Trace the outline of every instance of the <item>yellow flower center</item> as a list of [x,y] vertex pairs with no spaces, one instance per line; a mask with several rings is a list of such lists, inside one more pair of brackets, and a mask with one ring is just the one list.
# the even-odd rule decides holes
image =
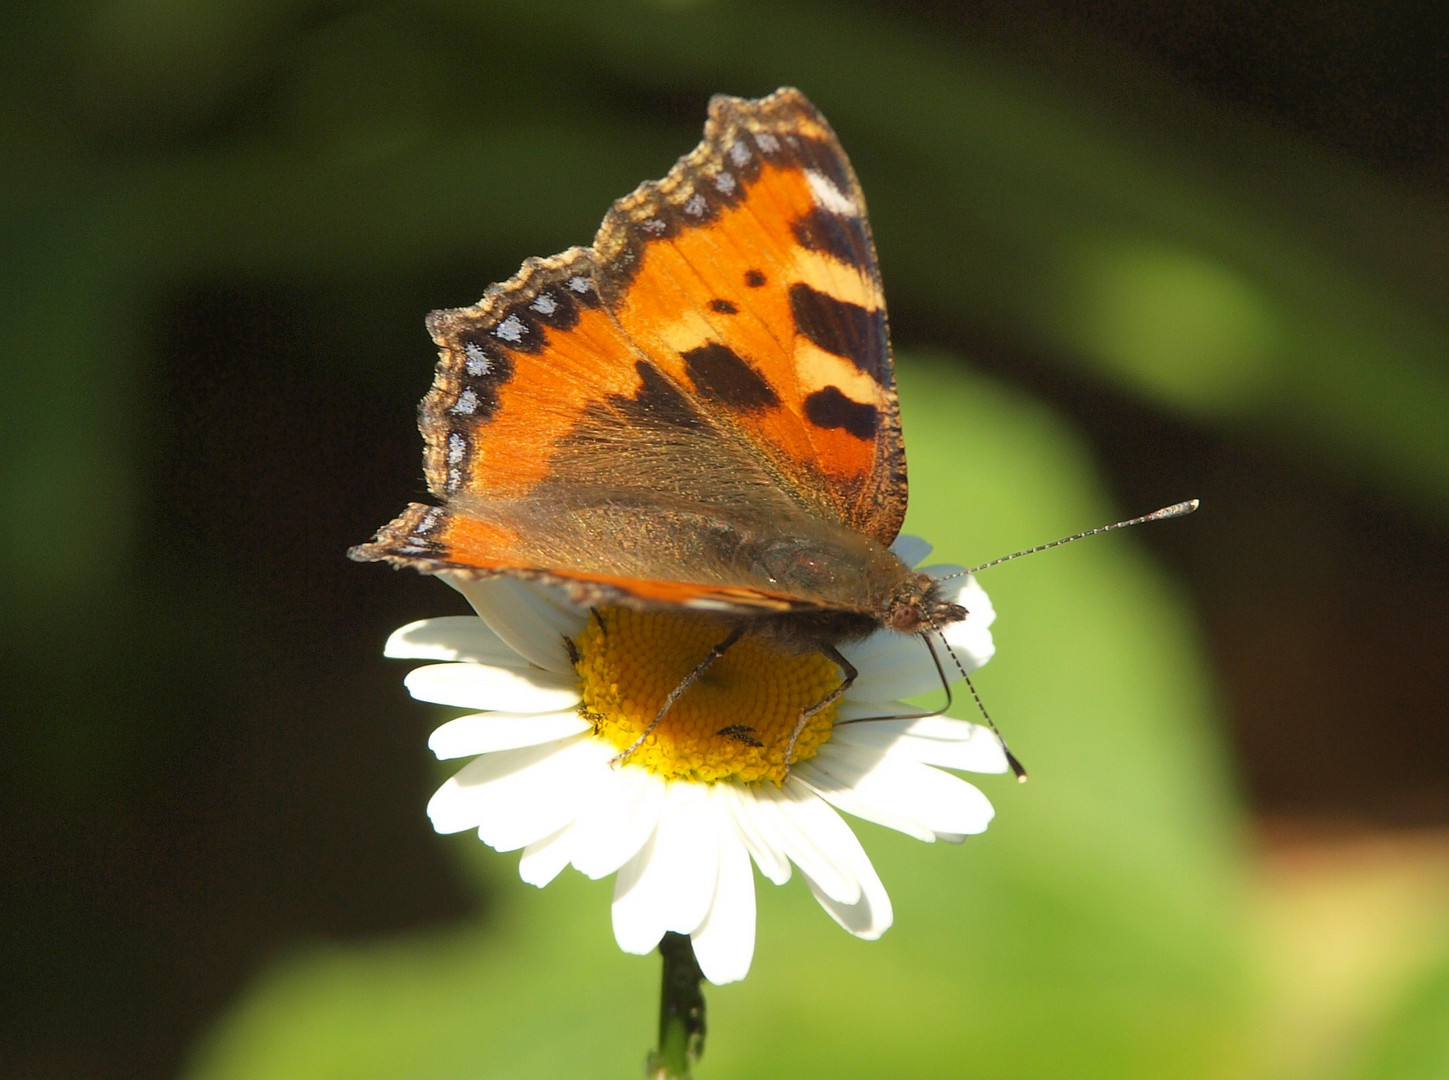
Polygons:
[[[703,782],[731,779],[751,783],[768,779],[781,784],[786,776],[786,755],[790,737],[805,710],[820,703],[840,684],[842,676],[834,664],[818,653],[795,653],[765,638],[746,633],[692,683],[626,761],[666,776]],[[586,630],[574,641],[582,692],[581,714],[594,723],[596,733],[624,752],[648,730],[668,697],[731,631],[730,623],[706,616],[603,607],[590,617]],[[829,737],[838,705],[833,703],[810,718],[795,743],[791,765],[809,759]]]

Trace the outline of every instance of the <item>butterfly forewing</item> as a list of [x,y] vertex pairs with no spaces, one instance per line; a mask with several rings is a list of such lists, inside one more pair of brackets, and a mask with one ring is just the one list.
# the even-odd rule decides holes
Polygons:
[[427,483],[443,507],[414,506],[353,555],[435,570],[510,574],[558,581],[589,603],[617,599],[741,611],[819,607],[867,609],[877,602],[860,578],[898,531],[906,500],[904,461],[879,279],[858,184],[831,130],[802,95],[786,89],[757,102],[715,98],[703,142],[659,182],[645,184],[610,210],[593,246],[530,262],[472,307],[435,312],[428,323],[441,352],[438,373],[421,411]]
[[833,133],[818,112],[795,90],[784,90],[754,103],[721,96],[712,102],[704,141],[660,182],[648,183],[613,207],[596,240],[600,292],[628,335],[664,372],[705,402],[716,416],[742,433],[813,509],[887,544],[898,532],[905,509],[905,466],[880,280],[859,185]]

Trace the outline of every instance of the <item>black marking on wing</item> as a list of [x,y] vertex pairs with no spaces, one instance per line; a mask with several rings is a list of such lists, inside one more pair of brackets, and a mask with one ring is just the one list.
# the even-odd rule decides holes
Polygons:
[[722,314],[728,314],[732,315],[738,313],[738,307],[732,302],[724,299],[716,298],[710,301],[708,305],[712,311]]
[[640,360],[634,365],[642,383],[631,399],[617,394],[610,395],[610,403],[629,417],[649,426],[664,426],[696,430],[703,426],[698,412],[684,395],[651,362]]
[[736,130],[734,137],[723,149],[723,161],[739,179],[749,185],[758,179],[762,168],[757,145],[750,132],[741,127]]
[[829,429],[838,428],[859,439],[866,440],[874,438],[879,424],[879,412],[874,405],[856,402],[849,398],[835,386],[828,386],[809,395],[804,404],[805,415],[809,421],[819,427]]
[[798,242],[809,250],[830,257],[867,275],[872,273],[872,259],[868,244],[863,243],[859,227],[855,219],[844,217],[817,206],[794,221],[791,227]]
[[466,478],[474,450],[472,442],[466,433],[457,426],[448,427],[446,438],[443,443],[444,457],[446,465],[445,493],[451,496],[461,488]]
[[730,168],[723,166],[702,171],[698,179],[698,187],[710,191],[714,199],[726,206],[734,206],[743,201],[749,181]]
[[718,216],[719,208],[708,192],[697,186],[692,186],[680,192],[678,204],[678,209],[687,224],[693,226],[708,224]]
[[657,203],[646,208],[641,208],[641,216],[630,224],[631,232],[641,246],[655,240],[673,238],[686,226],[673,207],[661,197]]
[[501,348],[488,332],[480,327],[461,332],[456,340],[463,353],[463,363],[457,374],[459,391],[446,408],[448,415],[462,417],[486,422],[495,415],[499,407],[499,391],[514,375],[514,364],[507,351]]
[[844,193],[859,205],[861,201],[859,185],[838,147],[816,139],[802,138],[801,143],[801,157],[806,166],[826,176],[840,192]]
[[500,348],[519,353],[534,354],[542,352],[546,344],[545,333],[538,319],[538,313],[529,309],[530,297],[521,297],[498,311],[488,328],[488,334],[495,339],[494,344]]
[[550,328],[566,332],[573,330],[579,320],[579,305],[566,289],[552,288],[540,291],[527,305],[527,310],[534,319]]
[[685,362],[687,375],[702,398],[742,412],[757,412],[780,405],[779,396],[766,380],[740,356],[725,345],[711,342],[681,354]]
[[832,354],[849,360],[861,371],[880,381],[886,365],[884,313],[880,309],[872,310],[816,290],[804,283],[796,283],[789,288],[791,307],[799,332],[820,348]]
[[766,275],[758,269],[751,269],[746,271],[744,276],[745,284],[751,288],[758,288],[764,286],[767,281]]
[[583,308],[595,309],[601,306],[602,300],[596,289],[591,275],[583,273],[573,273],[561,281],[560,288],[566,290],[571,299]]

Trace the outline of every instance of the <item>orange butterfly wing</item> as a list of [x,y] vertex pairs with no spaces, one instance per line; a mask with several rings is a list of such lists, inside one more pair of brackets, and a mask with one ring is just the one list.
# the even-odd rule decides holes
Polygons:
[[863,570],[880,561],[905,514],[905,468],[879,277],[859,187],[832,132],[803,95],[788,88],[757,102],[715,97],[702,143],[658,182],[644,184],[608,213],[593,246],[534,261],[470,308],[434,312],[428,323],[441,352],[435,384],[421,407],[426,477],[444,507],[414,506],[352,554],[435,570],[512,574],[558,581],[589,603],[621,598],[740,611],[834,606],[869,609],[875,602],[850,574],[813,588],[780,587],[771,562],[818,548]]
[[712,101],[704,141],[659,182],[645,184],[609,211],[594,245],[609,273],[600,278],[601,290],[624,332],[672,378],[727,413],[792,485],[822,512],[887,545],[895,538],[905,514],[905,466],[882,290],[862,193],[849,163],[827,122],[797,90],[785,89],[755,103],[719,96]]

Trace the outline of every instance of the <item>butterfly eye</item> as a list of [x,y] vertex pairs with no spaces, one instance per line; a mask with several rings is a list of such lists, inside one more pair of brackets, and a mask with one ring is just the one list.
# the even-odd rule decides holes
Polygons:
[[922,604],[915,598],[895,598],[890,604],[884,621],[891,629],[903,633],[916,633],[930,624]]

